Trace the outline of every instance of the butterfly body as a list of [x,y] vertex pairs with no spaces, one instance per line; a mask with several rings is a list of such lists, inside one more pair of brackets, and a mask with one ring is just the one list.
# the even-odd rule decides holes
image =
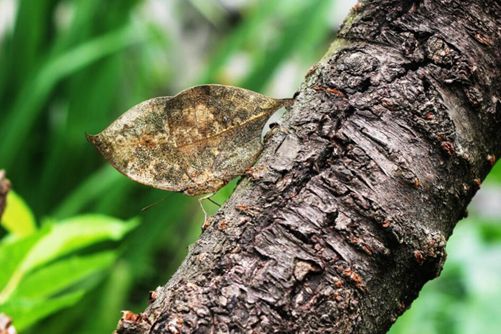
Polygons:
[[87,137],[108,161],[119,171],[133,180],[152,187],[170,191],[179,191],[191,195],[197,195],[215,192],[235,177],[243,174],[256,160],[262,150],[261,132],[264,125],[273,112],[283,106],[286,100],[274,99],[242,88],[220,85],[202,85],[185,90],[173,97],[158,97],[143,102],[130,109],[99,134]]

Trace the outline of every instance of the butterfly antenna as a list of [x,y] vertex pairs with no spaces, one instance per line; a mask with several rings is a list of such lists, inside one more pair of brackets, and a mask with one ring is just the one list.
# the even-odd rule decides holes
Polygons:
[[144,207],[139,211],[143,212],[146,211],[152,207],[155,206],[160,203],[164,201],[167,197],[168,196],[164,196],[164,197],[157,201]]

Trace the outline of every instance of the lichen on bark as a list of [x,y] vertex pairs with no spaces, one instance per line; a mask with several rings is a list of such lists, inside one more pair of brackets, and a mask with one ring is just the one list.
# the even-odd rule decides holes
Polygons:
[[249,171],[231,198],[214,217],[177,272],[166,285],[154,291],[151,304],[144,312],[121,320],[117,333],[384,333],[416,297],[423,284],[439,274],[445,257],[445,244],[458,220],[465,216],[466,207],[501,150],[501,30],[501,4],[497,1],[424,0],[420,1],[379,0],[360,2],[339,34],[340,40],[308,74],[296,97],[296,102],[282,124],[284,129],[271,136],[260,159]]

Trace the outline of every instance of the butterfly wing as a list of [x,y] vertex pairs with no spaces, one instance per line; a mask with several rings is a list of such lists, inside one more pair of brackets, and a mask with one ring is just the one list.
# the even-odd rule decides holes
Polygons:
[[108,161],[119,171],[135,181],[156,188],[172,191],[181,191],[193,195],[215,192],[233,178],[243,174],[255,161],[262,149],[260,138],[262,128],[271,114],[281,106],[281,101],[241,88],[219,85],[204,85],[188,89],[173,97],[158,97],[143,102],[130,109],[99,134],[88,138]]

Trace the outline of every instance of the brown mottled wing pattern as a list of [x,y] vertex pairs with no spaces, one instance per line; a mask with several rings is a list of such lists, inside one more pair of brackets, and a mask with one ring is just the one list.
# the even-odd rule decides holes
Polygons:
[[188,89],[173,97],[161,97],[150,99],[135,106],[125,113],[99,134],[88,138],[111,164],[119,171],[137,182],[157,188],[172,191],[183,191],[190,195],[195,195],[215,192],[233,178],[243,174],[255,161],[262,149],[260,135],[263,127],[270,115],[282,106],[283,102],[242,88],[219,85],[204,85]]

